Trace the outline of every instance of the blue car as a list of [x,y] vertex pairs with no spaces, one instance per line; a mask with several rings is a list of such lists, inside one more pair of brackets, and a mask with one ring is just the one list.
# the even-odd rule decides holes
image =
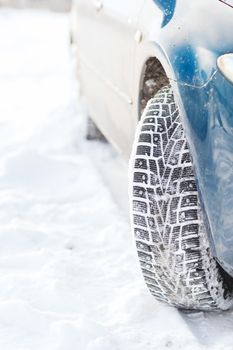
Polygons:
[[73,2],[71,38],[75,48],[79,77],[88,102],[90,118],[87,135],[89,139],[104,135],[126,158],[131,154],[129,163],[130,175],[129,183],[131,224],[135,239],[141,269],[146,283],[152,295],[159,300],[183,309],[215,310],[219,309],[226,310],[232,306],[233,286],[233,0],[120,0],[77,0]]

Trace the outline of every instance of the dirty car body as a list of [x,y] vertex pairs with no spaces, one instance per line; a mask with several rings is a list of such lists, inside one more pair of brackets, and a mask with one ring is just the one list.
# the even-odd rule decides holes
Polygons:
[[[218,68],[217,61],[223,55],[233,53],[233,0],[197,0],[193,3],[188,0],[101,0],[76,0],[73,4],[73,14],[76,24],[74,36],[78,46],[79,68],[83,88],[87,97],[91,116],[108,139],[127,157],[130,152],[135,130],[143,104],[156,90],[156,77],[165,76],[173,88],[176,100],[182,112],[184,127],[192,155],[201,202],[213,254],[223,268],[233,277],[233,82]],[[148,68],[153,60],[158,70],[154,76]],[[152,90],[144,88],[148,81],[154,81]],[[103,96],[104,102],[99,100],[99,93]]]

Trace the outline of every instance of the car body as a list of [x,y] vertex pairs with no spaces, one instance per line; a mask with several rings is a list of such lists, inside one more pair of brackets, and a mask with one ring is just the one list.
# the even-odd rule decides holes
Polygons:
[[87,98],[90,115],[104,134],[125,157],[129,156],[136,128],[144,103],[157,91],[156,80],[168,81],[174,90],[175,98],[182,112],[184,126],[193,159],[199,194],[213,254],[225,271],[233,277],[233,82],[218,68],[217,61],[223,55],[233,53],[233,0],[197,0],[193,2],[186,0],[74,0],[72,13],[74,40],[78,48],[78,58],[81,82]]

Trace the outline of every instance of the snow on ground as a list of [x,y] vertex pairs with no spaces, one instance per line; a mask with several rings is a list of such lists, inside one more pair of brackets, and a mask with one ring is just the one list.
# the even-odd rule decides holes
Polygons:
[[68,16],[41,12],[0,10],[0,17],[0,317],[0,350],[102,350],[225,349],[233,349],[233,317],[232,312],[214,314],[196,313],[185,314],[154,301],[145,287],[138,267],[129,227],[127,209],[127,165],[115,152],[110,145],[86,142],[84,138],[86,113],[78,95],[78,87],[73,77],[68,46]]

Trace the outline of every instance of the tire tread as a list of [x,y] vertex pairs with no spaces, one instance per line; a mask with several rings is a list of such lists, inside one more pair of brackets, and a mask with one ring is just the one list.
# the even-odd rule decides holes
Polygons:
[[156,299],[181,308],[208,310],[213,310],[219,308],[228,308],[232,298],[221,275],[217,265],[210,252],[198,197],[197,189],[189,147],[184,132],[179,111],[175,102],[171,87],[167,86],[161,89],[154,98],[149,101],[139,124],[131,159],[132,180],[131,185],[131,213],[133,230],[135,237],[139,260],[145,281],[151,293]]

